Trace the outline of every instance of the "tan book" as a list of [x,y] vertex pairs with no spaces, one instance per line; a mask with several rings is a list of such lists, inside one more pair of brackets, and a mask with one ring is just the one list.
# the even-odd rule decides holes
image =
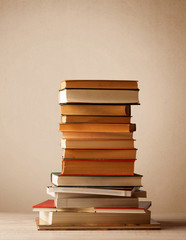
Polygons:
[[150,210],[140,214],[138,213],[119,213],[121,214],[115,213],[94,213],[84,212],[86,213],[78,212],[68,212],[58,211],[54,212],[46,211],[40,211],[39,214],[39,224],[42,225],[46,225],[46,224],[50,225],[55,224],[59,226],[80,226],[78,225],[85,226],[102,224],[107,225],[128,224],[149,224],[150,222],[150,217],[151,215]]
[[130,149],[134,148],[134,139],[97,139],[93,140],[87,139],[61,139],[61,148],[68,149]]
[[136,130],[136,124],[101,124],[83,123],[60,123],[59,126],[59,131],[66,131],[83,132],[132,132]]
[[103,207],[118,207],[133,208],[137,208],[138,206],[138,198],[134,198],[114,197],[109,197],[95,198],[89,197],[91,198],[65,198],[56,198],[55,201],[56,208],[80,208]]
[[139,96],[139,91],[137,90],[125,90],[95,89],[65,89],[59,91],[59,104],[74,103],[78,103],[99,104],[139,104],[139,99],[138,94]]
[[127,224],[135,224],[150,223],[151,212],[148,210],[151,205],[151,202],[139,202],[138,208],[124,208],[104,207],[82,208],[65,208],[57,209],[55,205],[54,200],[48,200],[44,202],[33,206],[33,211],[39,211],[39,225],[46,224],[50,225],[55,224],[59,226],[77,226],[79,225],[84,226],[100,224],[108,225]]
[[126,160],[132,159],[136,159],[136,155],[137,149],[105,149],[107,150],[99,149],[63,149],[63,158],[68,159],[115,159],[128,159]]
[[100,132],[62,132],[62,138],[65,139],[89,139],[93,140],[100,139],[133,139],[133,132]]
[[103,175],[126,176],[133,175],[134,173],[134,160],[85,160],[63,159],[62,162],[62,174],[65,175]]
[[99,89],[138,89],[138,81],[134,80],[62,80],[60,84],[60,89],[75,88],[79,88],[84,89],[82,88]]
[[51,174],[51,182],[56,186],[87,186],[112,187],[110,186],[119,187],[128,187],[135,186],[137,187],[142,185],[141,180],[142,182],[142,175],[136,174],[135,174],[132,176],[87,176],[81,175],[75,176],[69,176],[61,175],[61,173],[59,172],[54,172],[52,173]]
[[61,105],[61,114],[64,115],[75,115],[94,116],[130,116],[130,114],[131,110],[130,105],[95,105],[77,104],[63,104],[65,105]]
[[62,115],[61,118],[61,122],[64,123],[114,123],[124,123],[122,124],[128,123],[129,125],[131,118],[132,117],[115,116],[78,116],[66,115]]

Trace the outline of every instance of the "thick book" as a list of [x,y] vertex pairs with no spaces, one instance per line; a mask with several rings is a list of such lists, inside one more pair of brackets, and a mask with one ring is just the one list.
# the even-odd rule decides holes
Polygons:
[[[104,224],[108,225],[125,224],[135,224],[150,223],[150,216],[151,214],[149,210],[148,210],[150,206],[150,202],[139,202],[139,206],[136,208],[109,208],[105,207],[85,208],[78,209],[74,208],[73,209],[65,208],[58,209],[52,205],[56,205],[55,204],[54,200],[47,200],[48,207],[46,203],[43,203],[33,206],[33,211],[39,211],[39,224],[46,224],[50,225],[55,224],[59,226],[70,225],[76,226],[79,225],[85,225]],[[45,206],[42,208],[42,204]]]
[[59,91],[59,104],[73,103],[77,103],[98,104],[139,104],[139,97],[138,99],[139,91],[137,90],[122,90],[94,89],[65,89]]
[[61,139],[61,148],[68,149],[130,149],[134,148],[134,139],[92,139],[94,140],[86,139]]
[[103,196],[105,197],[97,197],[81,198],[55,198],[55,202],[56,208],[82,208],[101,207],[114,207],[133,208],[137,208],[138,206],[138,198],[133,198],[113,197],[109,197]]
[[61,115],[61,123],[110,123],[115,124],[113,123],[129,124],[131,120],[131,117],[119,116],[89,116],[75,115],[77,116],[69,115]]
[[129,117],[131,113],[131,109],[130,105],[95,105],[77,104],[64,104],[62,105],[61,106],[61,114],[64,115],[69,115],[74,116],[78,115],[87,116],[127,116]]
[[62,154],[64,159],[105,159],[103,160],[110,159],[119,159],[124,160],[124,159],[128,160],[132,160],[136,159],[136,155],[137,149],[63,149],[63,153]]
[[60,89],[82,89],[138,89],[138,81],[136,80],[64,80],[60,82]]
[[113,186],[118,187],[124,187],[131,186],[129,187],[135,186],[137,187],[142,185],[142,175],[136,174],[135,174],[132,176],[83,176],[85,175],[77,176],[73,176],[61,175],[61,173],[59,172],[54,172],[52,173],[51,174],[51,182],[56,186],[98,186],[102,187],[105,186],[109,187]]
[[128,188],[115,188],[109,187],[111,188],[107,188],[101,187],[103,188],[89,187],[62,187],[48,186],[47,189],[47,194],[54,193],[61,193],[86,194],[91,194],[92,196],[96,195],[111,196],[129,197],[131,197],[134,192],[136,191],[136,187]]
[[62,138],[65,139],[89,139],[93,140],[100,139],[133,139],[133,132],[100,132],[68,132],[64,131],[66,132],[62,132]]
[[58,227],[63,226],[73,226],[71,227],[80,226],[96,226],[100,225],[109,226],[107,227],[112,226],[128,224],[150,224],[151,212],[147,210],[143,213],[139,214],[140,213],[106,213],[84,212],[73,212],[53,211],[55,212],[49,211],[40,211],[39,214],[39,225],[57,225]]
[[63,159],[62,162],[62,174],[65,175],[100,175],[113,176],[111,175],[118,176],[129,176],[134,174],[134,161],[136,160],[126,160],[110,159],[112,160],[105,159],[101,160],[91,159]]
[[107,124],[101,123],[103,124],[89,123],[59,123],[59,131],[63,131],[61,132],[67,131],[84,132],[132,132],[136,130],[136,124]]

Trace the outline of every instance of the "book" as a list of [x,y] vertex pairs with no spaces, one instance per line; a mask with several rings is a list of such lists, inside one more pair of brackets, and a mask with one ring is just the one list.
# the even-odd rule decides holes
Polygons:
[[121,116],[88,116],[74,115],[76,116],[70,115],[61,115],[61,123],[114,123],[112,124],[117,123],[129,124],[131,120],[131,117]]
[[136,130],[136,124],[103,124],[85,123],[59,123],[59,131],[63,131],[61,132],[67,131],[84,132],[132,132]]
[[60,106],[62,115],[69,115],[74,116],[78,115],[87,116],[127,116],[129,117],[131,113],[131,109],[130,105],[100,105],[102,104],[98,105],[76,104],[64,104]]
[[64,80],[60,82],[60,89],[71,89],[73,88],[78,89],[78,88],[82,89],[86,88],[84,89],[138,89],[138,81],[134,80]]
[[124,187],[131,186],[129,187],[135,186],[137,187],[142,185],[141,181],[142,179],[142,175],[136,174],[135,174],[132,176],[123,176],[125,177],[117,176],[83,176],[85,175],[79,176],[73,176],[61,175],[61,173],[59,172],[55,172],[51,173],[51,182],[56,186],[101,186],[101,187],[105,186],[109,187],[113,186],[118,187]]
[[133,139],[133,132],[122,132],[124,133],[118,132],[68,132],[64,131],[63,133],[62,131],[62,138],[65,139],[84,139],[96,140],[97,139]]
[[61,139],[61,148],[68,149],[130,149],[134,148],[134,139],[97,139],[93,140],[87,139]]
[[80,226],[78,225],[85,226],[91,226],[103,224],[104,225],[114,225],[114,226],[122,224],[149,224],[150,220],[151,212],[147,210],[146,212],[141,214],[137,213],[132,213],[134,214],[128,213],[108,213],[82,212],[75,212],[77,213],[72,212],[54,211],[55,212],[49,211],[40,211],[39,214],[39,225],[48,225],[69,226]]
[[[74,193],[69,193],[51,192],[46,191],[48,192],[46,193],[55,198],[60,198],[64,199],[75,198],[77,199],[82,198],[103,198],[108,197],[108,196],[96,194]],[[125,187],[121,189],[130,190],[130,191],[134,188],[136,189],[132,194],[133,195],[129,198],[145,198],[147,197],[146,191],[142,190],[139,190],[139,188],[140,187]],[[120,187],[102,187],[104,186],[98,188],[104,189],[102,188],[107,188],[120,189]],[[109,198],[117,198],[120,196],[117,196],[109,195]],[[127,198],[129,197],[121,197],[123,198]],[[91,186],[88,188],[92,188]],[[58,188],[60,188],[59,186]],[[138,188],[138,191],[137,189]]]
[[114,213],[112,214],[117,213],[119,214],[124,213],[130,213],[134,214],[136,213],[141,214],[148,210],[151,205],[151,202],[149,201],[140,201],[139,204],[139,206],[135,208],[129,208],[113,207],[94,207],[95,212],[98,213]]
[[136,155],[137,149],[63,149],[63,153],[62,154],[64,159],[102,159],[106,160],[111,159],[120,159],[125,160],[123,159],[129,160],[133,159],[132,160],[136,159]]
[[[39,211],[39,224],[46,224],[50,225],[54,224],[58,224],[58,226],[63,225],[75,225],[75,226],[79,225],[108,224],[114,225],[119,224],[133,224],[150,223],[150,217],[151,213],[148,209],[150,206],[150,202],[146,202],[146,205],[139,202],[139,206],[136,208],[106,208],[100,207],[90,208],[72,209],[68,208],[58,209],[54,207],[55,203],[54,200],[47,200],[48,206],[44,202],[44,208],[41,207],[43,203],[33,206],[33,211]],[[50,209],[50,204],[52,206]]]
[[114,187],[107,188],[101,187],[103,188],[89,187],[62,187],[48,186],[47,189],[47,194],[54,193],[67,193],[80,194],[99,195],[114,196],[127,197],[131,197],[134,192],[136,191],[136,187],[128,188],[112,188]]
[[59,104],[71,103],[75,103],[100,104],[104,104],[102,103],[109,104],[139,104],[138,93],[140,92],[137,90],[113,90],[101,89],[103,90],[97,89],[65,89],[59,91]]
[[57,198],[53,201],[55,201],[56,208],[80,208],[103,207],[114,207],[133,208],[137,208],[138,206],[138,198],[134,198],[114,197],[107,197],[103,196],[105,197],[97,197],[81,198]]
[[63,159],[62,162],[62,174],[65,175],[109,175],[120,176],[133,175],[134,173],[134,161],[136,160],[117,160],[119,159],[111,160],[104,159],[104,160],[84,159]]
[[[55,204],[55,200],[51,199],[50,199],[35,205],[32,208],[33,211],[45,211],[60,212],[64,213],[69,211],[76,213],[81,212],[86,212],[105,213],[139,213],[137,214],[143,213],[149,209],[151,205],[151,202],[149,201],[139,201],[137,207],[129,207],[131,208],[125,207],[90,207],[84,208],[86,207],[80,208],[57,208]],[[73,214],[75,215],[77,214]]]

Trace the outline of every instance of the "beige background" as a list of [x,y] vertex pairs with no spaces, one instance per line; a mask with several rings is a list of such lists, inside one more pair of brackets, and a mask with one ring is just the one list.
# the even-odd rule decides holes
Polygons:
[[170,212],[186,212],[186,149],[185,145],[186,127],[185,97],[186,89],[186,68],[185,64],[186,48],[185,42],[186,36],[186,1],[176,0],[118,0],[114,1],[108,0],[22,0],[0,0],[0,7],[0,157],[1,167],[0,180],[1,184],[0,193],[0,211],[31,211],[32,205],[50,198],[45,194],[45,186],[50,183],[50,172],[61,170],[61,164],[60,133],[58,133],[58,123],[60,119],[60,110],[58,104],[58,95],[59,83],[63,79],[139,79],[141,106],[134,106],[132,110],[133,122],[137,123],[136,144],[139,150],[135,171],[144,175],[143,183],[149,197],[153,202],[153,213]]

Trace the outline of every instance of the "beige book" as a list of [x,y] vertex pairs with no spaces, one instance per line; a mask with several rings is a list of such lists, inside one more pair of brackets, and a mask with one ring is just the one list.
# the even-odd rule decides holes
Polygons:
[[84,208],[99,207],[110,207],[133,208],[137,208],[138,206],[138,198],[127,198],[121,197],[113,198],[109,197],[95,198],[89,197],[91,198],[65,198],[56,198],[55,201],[56,208],[81,208],[86,207]]
[[113,104],[139,104],[139,100],[138,97],[139,91],[137,90],[111,90],[103,89],[105,90],[95,89],[65,89],[59,91],[59,104],[72,103],[86,103]]
[[78,212],[65,212],[59,211],[55,212],[45,211],[40,211],[39,214],[39,223],[40,225],[45,224],[51,225],[66,226],[72,225],[74,226],[83,225],[83,226],[103,224],[111,225],[124,224],[149,224],[150,220],[151,212],[147,210],[143,213],[94,213],[84,212],[86,213]]

